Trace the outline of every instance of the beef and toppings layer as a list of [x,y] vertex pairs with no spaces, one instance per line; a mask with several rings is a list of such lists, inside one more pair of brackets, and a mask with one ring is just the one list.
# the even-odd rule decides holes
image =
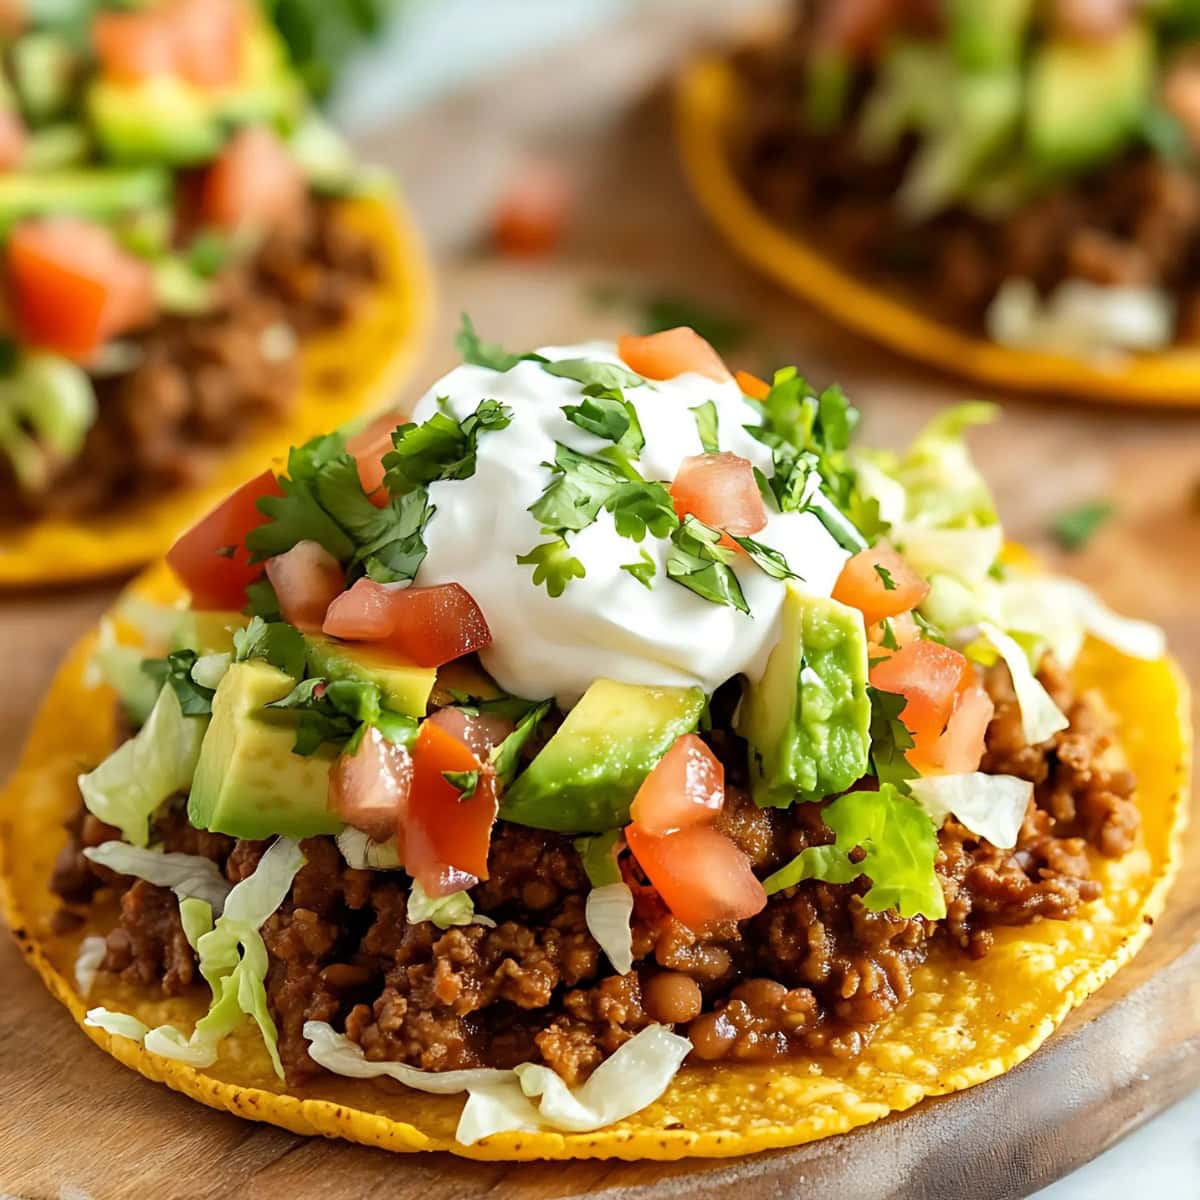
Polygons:
[[400,1081],[419,1088],[430,1071],[547,1068],[574,1088],[628,1044],[661,1091],[681,1062],[855,1055],[915,990],[915,969],[933,954],[968,972],[1005,925],[1083,919],[1100,892],[1095,863],[1124,855],[1138,839],[1139,811],[1112,720],[1097,696],[1076,691],[1069,670],[1089,630],[1145,658],[1162,653],[1158,630],[1115,616],[1082,586],[1006,566],[993,501],[965,449],[964,430],[992,416],[983,405],[947,410],[903,454],[851,448],[858,415],[836,386],[817,393],[790,367],[767,382],[728,368],[692,330],[515,354],[480,340],[467,320],[458,340],[466,362],[432,387],[406,423],[387,415],[349,440],[335,433],[293,450],[284,475],[255,478],[177,543],[167,560],[192,596],[190,609],[160,613],[128,601],[121,615],[146,627],[144,647],[102,639],[95,666],[119,691],[131,737],[79,781],[82,803],[54,874],[63,934],[119,901],[117,923],[83,943],[81,988],[119,979],[149,996],[212,991],[211,1012],[194,1030],[152,1029],[101,1007],[88,1020],[201,1067],[242,1015],[255,1020],[286,1081],[413,1068]]
[[357,170],[342,139],[313,112],[276,36],[249,0],[160,0],[142,7],[98,4],[85,20],[70,7],[17,23],[0,66],[0,278],[5,300],[0,327],[0,521],[24,522],[41,515],[103,513],[127,501],[202,481],[227,447],[289,412],[297,395],[299,346],[306,335],[341,324],[378,273],[371,245],[339,221],[331,198],[355,189]]
[[805,5],[791,32],[782,40],[746,53],[738,63],[745,99],[734,136],[738,168],[759,206],[854,270],[947,322],[1011,345],[1081,354],[1157,350],[1173,342],[1191,343],[1200,331],[1200,176],[1196,168],[1200,137],[1200,26],[1178,6],[1045,0],[996,6],[933,0],[823,0]]

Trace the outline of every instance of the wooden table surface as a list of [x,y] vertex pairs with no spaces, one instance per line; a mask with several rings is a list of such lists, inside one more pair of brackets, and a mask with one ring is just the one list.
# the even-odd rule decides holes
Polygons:
[[[1044,1051],[1003,1079],[833,1142],[728,1164],[471,1164],[443,1156],[395,1157],[342,1144],[312,1141],[215,1113],[128,1073],[84,1040],[3,938],[0,954],[0,1197],[319,1196],[326,1200],[379,1195],[412,1197],[630,1195],[881,1196],[1019,1196],[1082,1162],[1200,1080],[1200,830],[1192,829],[1185,883],[1146,951],[1076,1015]],[[449,342],[460,310],[468,310],[485,336],[517,348],[619,332],[637,319],[634,306],[597,302],[597,293],[686,296],[750,319],[756,332],[739,353],[747,367],[796,362],[817,383],[839,380],[864,411],[866,441],[897,445],[941,405],[967,396],[962,385],[903,362],[841,333],[739,265],[704,224],[683,189],[670,138],[669,105],[660,87],[668,63],[710,18],[670,14],[631,23],[585,54],[546,62],[423,115],[373,141],[371,151],[399,169],[440,255],[441,313],[427,359],[407,397],[455,361]],[[976,440],[977,458],[994,486],[1008,530],[1090,583],[1116,608],[1161,623],[1191,679],[1200,681],[1200,415],[1104,410],[1044,400],[1007,403],[1002,423]],[[65,650],[109,604],[117,582],[74,589],[0,596],[0,779],[10,771],[37,700]],[[561,252],[537,262],[503,260],[473,252],[474,233],[496,187],[529,146],[566,165],[580,200]],[[1117,513],[1082,553],[1063,559],[1044,536],[1051,514],[1097,497],[1113,501]]]

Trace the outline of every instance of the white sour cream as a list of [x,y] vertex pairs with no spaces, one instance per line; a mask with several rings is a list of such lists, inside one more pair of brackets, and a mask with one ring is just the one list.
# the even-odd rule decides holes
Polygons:
[[[428,490],[436,511],[425,531],[428,553],[414,582],[417,587],[459,582],[481,607],[493,635],[492,645],[480,654],[483,665],[504,690],[530,699],[552,697],[569,708],[597,677],[657,686],[701,686],[708,694],[736,674],[758,679],[780,634],[780,615],[786,585],[768,576],[741,553],[734,567],[752,615],[706,600],[666,576],[669,541],[648,535],[641,544],[617,535],[612,515],[602,510],[595,524],[568,538],[572,554],[584,564],[586,577],[573,579],[557,599],[532,582],[533,568],[515,560],[549,538],[528,510],[550,482],[556,440],[579,452],[595,454],[610,444],[568,422],[561,408],[582,401],[581,384],[547,374],[537,363],[523,361],[505,374],[469,364],[456,368],[424,394],[411,418],[420,424],[439,410],[438,398],[461,421],[488,397],[510,406],[514,416],[508,428],[480,435],[475,475],[465,480],[436,482]],[[684,458],[704,452],[691,409],[711,399],[718,408],[720,448],[745,457],[770,475],[771,452],[743,430],[758,419],[733,382],[719,384],[695,374],[623,390],[635,408],[647,442],[638,463],[644,478],[670,483]],[[771,513],[757,540],[783,553],[793,571],[803,577],[795,585],[814,594],[829,595],[847,555],[811,513]],[[540,349],[545,358],[620,362],[611,343]],[[656,563],[650,590],[620,567],[638,561],[643,548]]]

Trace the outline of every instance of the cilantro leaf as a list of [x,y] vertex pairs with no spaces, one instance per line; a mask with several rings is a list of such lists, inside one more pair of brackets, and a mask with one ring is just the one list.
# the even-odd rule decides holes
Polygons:
[[883,586],[885,591],[893,591],[897,589],[897,585],[894,580],[889,570],[881,564],[876,563],[872,565]]
[[733,561],[736,552],[720,545],[721,533],[689,515],[671,535],[672,545],[667,558],[667,576],[711,602],[733,607],[749,615],[749,609],[737,577],[728,564]]
[[243,611],[248,615],[260,617],[268,621],[275,621],[282,619],[278,599],[273,586],[265,575],[246,586],[247,603]]
[[264,659],[272,665],[297,679],[304,675],[306,660],[306,647],[303,634],[293,626],[282,621],[268,622],[255,615],[245,628],[233,632],[234,662],[243,662],[253,659]]
[[644,548],[640,552],[640,562],[621,564],[620,569],[628,573],[649,590],[652,586],[652,580],[656,574],[656,565],[654,560]]
[[288,712],[294,717],[296,733],[293,753],[305,756],[312,754],[323,744],[339,745],[348,753],[353,753],[366,729],[375,725],[390,741],[408,746],[415,737],[418,723],[411,718],[382,709],[380,690],[375,684],[352,680],[328,680],[317,676],[300,681],[285,697],[266,705],[269,709]]
[[460,792],[458,799],[460,803],[469,800],[475,795],[479,782],[481,772],[477,769],[462,771],[442,771],[443,778]]
[[657,537],[665,537],[678,527],[679,521],[669,492],[663,484],[656,482],[624,482],[613,489],[605,499],[603,507],[613,514],[616,530],[620,535],[641,543],[648,531]]
[[542,360],[542,369],[550,375],[576,381],[588,387],[603,389],[615,389],[647,386],[647,381],[641,376],[618,364],[584,359],[568,359],[557,361]]
[[517,564],[534,566],[532,580],[535,587],[544,584],[550,596],[556,598],[561,595],[572,578],[583,578],[586,574],[583,564],[570,553],[568,543],[564,537],[558,537],[549,542],[538,545],[527,553],[516,557]]
[[454,343],[456,348],[466,363],[485,367],[501,372],[506,372],[521,361],[547,362],[545,358],[534,353],[515,354],[505,351],[499,344],[483,342],[478,336],[472,321],[466,313],[461,313],[460,318],[460,328]]
[[710,399],[701,404],[690,409],[695,421],[699,437],[705,453],[712,454],[719,453],[719,416],[715,402]]
[[901,648],[896,637],[892,623],[890,619],[885,618],[881,623],[881,646],[892,651],[897,651]]
[[918,772],[908,762],[905,752],[915,745],[911,734],[900,717],[908,701],[904,696],[868,686],[867,693],[871,704],[870,737],[872,774],[883,784],[892,784],[906,791],[906,781],[917,776]]
[[743,537],[730,534],[733,539],[747,554],[756,565],[772,578],[779,580],[803,578],[791,569],[784,555],[779,551],[756,541],[749,537]]
[[[906,919],[921,915],[936,921],[946,915],[945,899],[934,868],[938,841],[932,821],[916,802],[889,784],[882,784],[878,792],[861,791],[843,794],[824,808],[822,818],[835,835],[834,845],[810,847],[763,882],[768,895],[813,877],[832,883],[848,883],[864,875],[872,882],[862,899],[867,909],[877,912],[894,908]],[[861,850],[862,858],[853,862],[849,856]]]
[[1082,550],[1094,536],[1102,525],[1114,516],[1115,508],[1111,502],[1102,500],[1084,504],[1060,513],[1052,521],[1049,531],[1064,551],[1075,552]]
[[253,562],[260,562],[286,552],[303,540],[315,540],[340,562],[345,562],[354,552],[354,542],[321,505],[315,491],[314,476],[280,477],[278,483],[283,495],[261,497],[256,506],[270,520],[249,531],[245,540]]
[[608,497],[624,480],[622,473],[614,466],[600,459],[577,452],[557,442],[554,464],[544,464],[556,473],[541,496],[528,510],[548,531],[578,531],[592,524]]
[[552,706],[551,701],[547,700],[540,703],[528,711],[520,720],[513,731],[498,745],[494,747],[491,753],[491,763],[495,770],[499,782],[502,787],[508,786],[516,775],[519,765],[521,752],[549,712]]
[[384,456],[385,484],[392,497],[400,497],[433,481],[467,479],[475,473],[478,438],[482,433],[506,428],[512,421],[512,410],[494,399],[483,399],[472,414],[459,422],[445,412],[438,412],[419,426],[411,422],[399,426],[392,435],[393,449]]
[[155,682],[158,690],[168,682],[178,698],[184,716],[211,715],[214,690],[197,684],[190,673],[199,656],[193,649],[174,651],[165,658],[143,660],[140,669]]
[[636,458],[645,446],[645,439],[636,410],[619,389],[590,386],[584,389],[585,398],[582,404],[565,406],[562,410],[569,420],[580,428],[612,442]]

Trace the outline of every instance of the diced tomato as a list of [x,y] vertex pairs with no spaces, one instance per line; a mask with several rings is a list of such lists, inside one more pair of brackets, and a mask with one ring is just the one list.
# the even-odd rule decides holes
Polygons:
[[241,77],[243,49],[248,29],[247,13],[241,0],[175,0],[164,10],[172,26],[176,69],[184,78],[200,87],[212,88],[234,85]]
[[92,27],[92,42],[104,77],[119,84],[134,84],[159,76],[178,75],[200,87],[217,87],[235,84],[240,77],[247,22],[245,9],[240,0],[172,0],[154,7],[124,12],[103,11],[95,16]]
[[[747,536],[762,530],[767,525],[767,511],[749,460],[728,452],[687,457],[683,460],[669,490],[677,513],[681,519],[690,513],[706,524],[737,536]],[[727,538],[723,542],[730,546],[737,545]]]
[[174,74],[176,69],[176,40],[170,24],[157,9],[130,11],[102,11],[95,16],[92,27],[92,43],[103,75],[110,81],[121,84],[134,84],[153,77]]
[[741,920],[754,915],[765,907],[767,898],[761,883],[754,875],[748,857],[728,838],[709,825],[699,824],[662,837],[653,836],[633,824],[626,829],[627,841],[639,864],[671,912],[691,929],[700,929],[722,920]]
[[[422,722],[413,750],[413,783],[405,826],[406,868],[430,895],[444,895],[463,886],[462,875],[478,879],[488,879],[488,854],[491,832],[498,810],[494,773],[464,743],[434,722]],[[446,772],[478,772],[478,781],[473,795],[463,800],[461,789],[444,777]]]
[[770,386],[767,382],[752,374],[738,369],[735,373],[734,378],[743,394],[757,400],[765,401],[770,393]]
[[265,127],[246,127],[234,136],[204,176],[201,185],[201,216],[210,224],[226,230],[294,226],[303,216],[307,187],[302,169],[283,142]]
[[398,589],[362,578],[348,591],[337,597],[330,606],[323,627],[324,633],[349,640],[361,640],[387,643],[407,660],[423,667],[439,666],[491,644],[491,634],[483,614],[471,596],[458,583],[431,587]]
[[447,707],[436,710],[428,719],[468,746],[480,761],[487,761],[493,748],[498,745],[513,731],[514,725],[512,721],[502,716],[487,713],[469,714],[456,707]]
[[932,641],[920,640],[909,643],[883,661],[875,663],[870,672],[870,681],[876,689],[905,696],[906,704],[899,717],[913,737],[914,745],[907,756],[911,764],[920,770],[920,764],[929,762],[953,712],[959,690],[969,677],[970,665],[964,656],[956,650]]
[[729,382],[731,376],[726,366],[712,346],[689,327],[682,326],[673,329],[645,336],[627,335],[620,337],[618,344],[618,355],[630,369],[648,379],[667,380],[689,373],[699,374],[718,382]]
[[814,35],[816,46],[855,55],[871,55],[880,48],[903,9],[903,0],[839,0],[824,7]]
[[501,253],[516,256],[538,256],[552,251],[560,241],[572,207],[573,193],[569,181],[560,168],[551,162],[540,161],[525,163],[500,197],[492,221],[493,242]]
[[146,323],[155,313],[153,276],[147,263],[123,250],[106,228],[80,219],[62,217],[22,223],[13,230],[7,244],[7,269],[17,323],[24,341],[86,361],[109,337]]
[[859,552],[847,560],[834,586],[832,598],[862,611],[867,626],[888,618],[909,611],[921,603],[929,591],[929,584],[911,568],[905,559],[887,543],[881,542],[875,546]]
[[405,747],[389,742],[376,727],[368,727],[353,755],[341,754],[332,768],[329,783],[329,807],[346,823],[360,830],[376,841],[386,841],[395,835],[402,862],[404,858],[404,829],[413,777],[412,759]]
[[1125,30],[1134,18],[1132,0],[1053,0],[1049,7],[1049,18],[1055,32],[1065,38],[1093,42],[1107,40]]
[[20,34],[29,25],[29,0],[0,0],[0,36],[14,38]]
[[264,565],[279,602],[281,615],[289,623],[306,632],[320,631],[331,602],[344,591],[345,579],[340,563],[317,541],[306,539],[299,542],[284,554],[268,559]]
[[630,812],[631,821],[647,833],[662,836],[693,825],[713,822],[722,809],[724,801],[724,768],[705,743],[696,734],[686,734],[679,737],[642,783],[633,801]]
[[969,669],[956,695],[953,709],[945,730],[932,749],[926,762],[915,763],[923,774],[967,774],[978,770],[984,753],[986,732],[994,713],[994,704],[974,670]]
[[27,131],[19,114],[11,109],[0,110],[0,171],[10,171],[18,168],[23,161],[27,143]]
[[389,412],[378,417],[358,433],[347,440],[347,450],[355,459],[362,488],[377,506],[385,507],[388,498],[383,486],[385,471],[382,461],[383,457],[393,449],[392,433],[402,421],[398,414]]
[[239,610],[246,604],[246,587],[263,575],[262,564],[251,564],[245,540],[247,534],[269,519],[256,508],[259,498],[282,495],[274,473],[267,471],[246,483],[178,539],[166,555],[167,563],[191,593],[193,607],[202,610]]

